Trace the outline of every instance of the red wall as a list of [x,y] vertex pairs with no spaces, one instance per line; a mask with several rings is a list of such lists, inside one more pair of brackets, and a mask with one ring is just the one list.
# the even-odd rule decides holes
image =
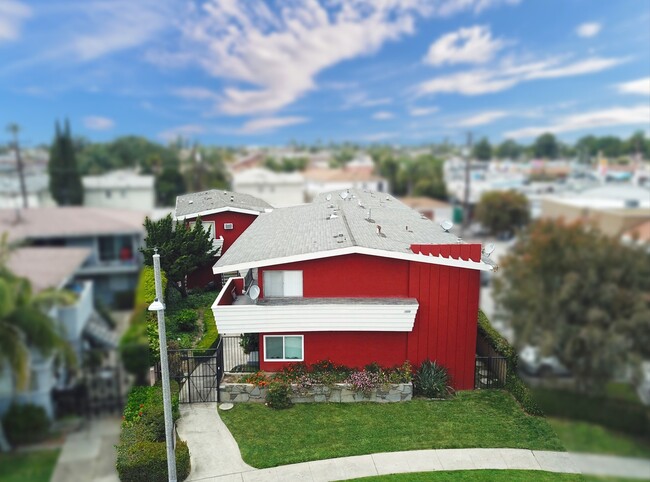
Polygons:
[[[308,297],[410,297],[418,299],[419,307],[413,330],[409,333],[391,332],[330,332],[304,333],[305,362],[310,363],[329,358],[336,363],[360,367],[374,361],[387,367],[402,363],[407,359],[415,366],[427,358],[437,361],[449,369],[454,389],[460,390],[474,388],[474,364],[480,280],[479,271],[362,255],[348,255],[339,257],[294,263],[266,268],[270,270],[303,270],[303,296]],[[480,260],[481,245],[413,245],[413,251]],[[273,371],[287,364],[282,362],[264,362],[260,352],[261,370]],[[263,269],[259,269],[259,283],[263,293]],[[260,348],[263,352],[263,344],[260,338]]]
[[[221,254],[225,253],[239,236],[257,219],[256,215],[225,211],[220,213],[202,216],[201,217],[202,222],[215,221],[215,237],[223,236],[224,241]],[[212,274],[212,264],[199,268],[188,277],[188,286],[191,288],[206,286],[210,281],[215,281],[218,287],[221,282],[221,276]],[[233,230],[227,230],[223,229],[224,223],[233,223]],[[188,219],[188,223],[196,219]],[[218,257],[213,260],[216,263]]]

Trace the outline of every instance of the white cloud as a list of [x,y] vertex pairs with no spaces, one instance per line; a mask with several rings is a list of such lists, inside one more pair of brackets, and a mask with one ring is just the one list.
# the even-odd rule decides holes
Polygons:
[[473,115],[459,120],[453,123],[453,126],[458,127],[473,127],[492,123],[497,120],[501,119],[510,115],[510,113],[503,111],[496,110],[494,111],[488,111]]
[[185,124],[187,125],[176,126],[161,132],[158,135],[159,138],[167,142],[173,141],[179,138],[187,138],[201,134],[205,132],[206,130],[204,126],[196,124]]
[[377,132],[379,133],[374,133],[361,136],[362,140],[370,142],[377,142],[395,138],[396,133],[392,132]]
[[615,86],[619,93],[624,94],[650,95],[650,77],[647,77],[623,83],[620,83]]
[[566,77],[598,72],[611,68],[626,61],[624,58],[609,58],[594,57],[569,63],[559,58],[553,58],[525,63],[518,63],[511,60],[502,61],[493,69],[476,69],[433,78],[416,86],[414,90],[416,96],[444,93],[455,93],[468,96],[499,92],[509,89],[520,83],[533,80]]
[[559,133],[625,125],[646,125],[650,120],[650,105],[642,104],[637,106],[627,107],[614,107],[607,109],[569,115],[556,119],[555,122],[545,126],[532,126],[503,133],[503,136],[507,138],[532,138],[546,132]]
[[387,111],[378,111],[371,116],[375,120],[388,120],[392,119],[395,115],[391,112]]
[[279,128],[295,125],[307,122],[307,118],[295,116],[291,116],[287,117],[268,117],[255,119],[247,122],[236,132],[240,134],[253,134],[273,131]]
[[391,97],[372,98],[365,92],[361,91],[357,91],[347,95],[344,98],[342,109],[347,109],[361,107],[373,107],[390,104],[394,101]]
[[598,35],[602,28],[602,24],[595,22],[588,22],[579,25],[576,29],[576,34],[581,37],[585,38],[589,38]]
[[24,21],[32,15],[32,9],[23,3],[15,0],[2,0],[0,3],[0,42],[17,40],[20,36],[22,24]]
[[88,116],[83,119],[83,124],[87,129],[99,131],[110,130],[115,126],[115,122],[111,119],[106,117],[98,116]]
[[430,106],[432,107],[411,107],[409,110],[409,114],[414,117],[418,117],[427,116],[431,114],[435,113],[439,111],[439,108],[435,106]]
[[209,89],[201,87],[184,87],[175,89],[171,92],[175,95],[182,98],[190,100],[215,100],[219,98],[218,94],[214,92]]
[[415,19],[420,16],[442,16],[468,10],[479,11],[504,3],[513,4],[513,0],[326,0],[308,0],[282,3],[282,8],[271,9],[261,0],[251,0],[244,2],[208,0],[195,10],[193,17],[183,23],[184,47],[209,74],[233,82],[223,92],[218,108],[221,112],[232,115],[268,114],[279,110],[317,88],[316,77],[320,72],[341,62],[375,53],[387,42],[395,41],[415,31]]
[[497,52],[505,46],[506,42],[500,39],[493,38],[489,27],[476,25],[472,27],[462,28],[454,32],[447,33],[431,44],[427,53],[424,59],[425,63],[436,66],[447,64],[469,63],[478,64],[485,63],[491,60]]

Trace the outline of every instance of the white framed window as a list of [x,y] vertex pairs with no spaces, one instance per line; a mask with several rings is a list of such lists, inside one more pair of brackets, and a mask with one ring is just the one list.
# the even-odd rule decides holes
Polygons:
[[294,271],[270,270],[263,273],[264,293],[264,297],[303,297],[303,271]]
[[264,361],[283,361],[298,362],[304,360],[304,335],[264,335]]
[[234,228],[233,223],[224,223],[223,227],[225,231],[226,230],[232,230]]
[[[215,239],[215,229],[216,229],[214,221],[202,221],[202,226],[204,230],[204,231],[209,232],[210,236],[211,239]],[[194,229],[196,222],[190,222],[189,225],[190,229]]]

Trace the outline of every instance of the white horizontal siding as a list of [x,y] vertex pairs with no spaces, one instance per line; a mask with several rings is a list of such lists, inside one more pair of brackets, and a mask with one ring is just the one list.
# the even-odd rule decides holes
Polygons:
[[318,304],[271,306],[247,305],[212,305],[218,330],[222,334],[235,333],[313,332],[328,331],[369,331],[408,332],[412,331],[416,314],[418,309],[418,304],[356,304]]

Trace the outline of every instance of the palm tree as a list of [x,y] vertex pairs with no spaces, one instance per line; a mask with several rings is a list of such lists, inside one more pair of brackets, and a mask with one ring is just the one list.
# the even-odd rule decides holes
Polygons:
[[[6,262],[9,250],[5,234],[0,240],[0,374],[4,373],[8,366],[13,376],[16,390],[24,390],[29,382],[30,348],[38,350],[46,357],[56,352],[65,355],[67,363],[73,362],[71,350],[57,332],[53,322],[42,310],[42,303],[49,303],[48,297],[41,294],[35,297],[32,293],[29,281],[16,276],[6,268]],[[5,451],[10,448],[5,436],[3,426],[0,422],[0,451]]]

